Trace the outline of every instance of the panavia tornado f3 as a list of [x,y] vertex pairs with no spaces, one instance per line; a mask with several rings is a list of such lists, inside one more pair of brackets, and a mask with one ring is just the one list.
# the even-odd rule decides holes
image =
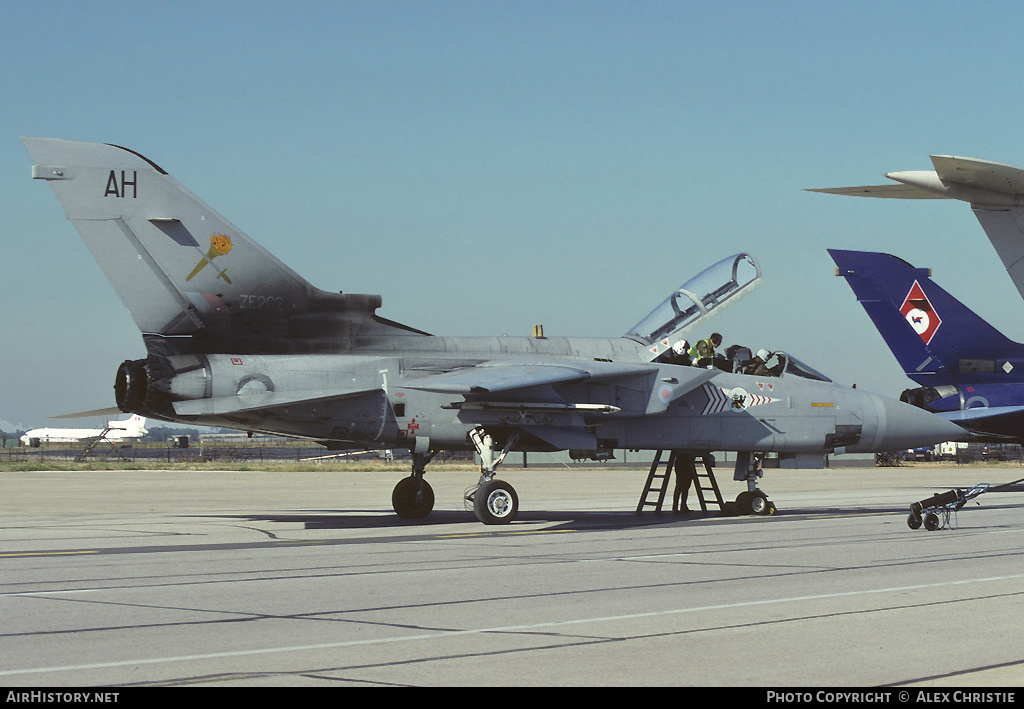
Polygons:
[[509,523],[519,510],[515,489],[494,474],[509,451],[643,449],[693,452],[737,451],[735,479],[747,481],[742,507],[755,514],[767,508],[767,497],[757,486],[759,457],[766,453],[822,459],[824,453],[889,451],[951,440],[963,432],[954,424],[907,404],[837,384],[783,352],[706,357],[690,367],[679,343],[711,316],[760,284],[758,261],[748,254],[731,255],[687,282],[622,337],[438,337],[376,315],[381,296],[328,292],[315,288],[177,182],[156,163],[134,151],[114,145],[39,138],[23,138],[34,160],[33,178],[47,181],[142,332],[148,357],[120,364],[113,389],[120,410],[161,420],[313,439],[329,448],[409,449],[413,471],[396,485],[391,500],[398,516],[424,519],[432,510],[435,497],[423,474],[436,450],[476,450],[482,463],[479,483],[470,495],[477,517],[486,524]]

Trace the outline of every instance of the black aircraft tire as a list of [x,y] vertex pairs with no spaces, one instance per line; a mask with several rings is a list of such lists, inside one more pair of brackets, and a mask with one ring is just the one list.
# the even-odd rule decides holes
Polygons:
[[517,515],[519,502],[516,492],[512,486],[501,480],[494,479],[479,486],[473,495],[474,511],[479,521],[488,525],[498,525],[510,523]]
[[756,490],[743,492],[738,495],[736,502],[742,515],[763,515],[772,514],[770,503],[764,492],[758,489]]
[[409,476],[399,481],[393,490],[392,499],[393,508],[398,516],[404,519],[425,519],[433,509],[435,499],[433,491],[429,483],[421,477]]
[[763,516],[770,514],[770,504],[766,495],[761,490],[754,490],[751,494],[746,503],[750,514]]

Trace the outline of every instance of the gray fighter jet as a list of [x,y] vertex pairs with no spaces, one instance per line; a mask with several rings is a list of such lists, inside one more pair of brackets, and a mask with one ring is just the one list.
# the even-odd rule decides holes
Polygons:
[[427,464],[438,450],[475,450],[481,459],[481,477],[471,497],[477,517],[488,525],[511,522],[519,507],[515,489],[494,474],[509,451],[634,449],[738,452],[734,478],[747,481],[744,511],[760,513],[768,509],[767,497],[757,487],[759,455],[770,452],[820,464],[824,453],[889,451],[954,439],[964,432],[953,424],[907,404],[839,385],[781,351],[755,360],[758,373],[744,374],[749,364],[718,360],[700,368],[672,362],[672,346],[761,282],[760,266],[746,253],[727,258],[680,287],[625,335],[613,338],[511,337],[439,337],[377,316],[381,296],[326,292],[316,289],[142,155],[115,145],[24,137],[35,162],[32,177],[48,182],[141,330],[149,357],[122,363],[115,376],[115,400],[122,411],[162,420],[310,438],[330,448],[407,448],[412,454],[412,474],[397,483],[391,501],[403,518],[423,518],[433,509],[434,495],[423,475]]

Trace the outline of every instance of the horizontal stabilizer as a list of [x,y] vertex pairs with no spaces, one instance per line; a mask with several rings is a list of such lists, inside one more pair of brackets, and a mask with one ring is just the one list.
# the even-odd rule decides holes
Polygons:
[[955,199],[969,202],[975,205],[1007,207],[1024,205],[1024,170],[1009,165],[976,159],[950,156],[931,156],[934,171],[910,171],[890,172],[885,176],[899,184],[849,187],[810,189],[806,191],[853,196],[911,199]]
[[64,419],[119,415],[122,413],[121,409],[115,406],[100,409],[56,415],[47,417],[53,419]]
[[830,194],[884,198],[913,199],[945,199],[947,196],[923,188],[902,184],[885,184],[883,185],[849,187],[810,189],[806,191]]

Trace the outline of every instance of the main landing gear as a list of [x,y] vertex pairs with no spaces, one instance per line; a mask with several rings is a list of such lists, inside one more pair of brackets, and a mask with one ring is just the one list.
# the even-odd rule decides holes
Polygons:
[[[478,484],[467,491],[465,498],[467,502],[472,503],[475,515],[482,523],[490,525],[508,524],[515,518],[518,511],[519,501],[515,489],[507,482],[494,478],[495,471],[518,440],[519,436],[515,432],[509,435],[500,451],[492,436],[480,426],[469,432],[470,439],[481,459],[481,475]],[[425,468],[435,453],[425,445],[414,448],[412,455],[412,474],[398,482],[393,491],[392,502],[395,512],[404,519],[422,519],[428,516],[434,506],[434,494],[431,487],[424,478]]]
[[434,455],[434,451],[417,452],[414,450],[412,454],[412,474],[398,482],[393,491],[392,502],[395,512],[404,519],[422,519],[428,516],[434,505],[435,498],[432,488],[424,478],[425,468]]
[[734,474],[734,481],[746,481],[748,489],[737,496],[735,504],[740,514],[749,515],[770,515],[775,514],[777,510],[775,504],[769,500],[766,494],[757,487],[757,479],[763,476],[761,465],[764,454],[744,452],[738,452]]
[[480,522],[489,525],[508,524],[514,519],[518,511],[519,501],[515,489],[507,482],[494,478],[496,469],[518,440],[518,434],[513,432],[507,437],[504,445],[499,453],[495,440],[481,427],[476,427],[468,433],[481,461],[481,477],[476,487],[468,490],[465,499],[473,504],[474,512]]

